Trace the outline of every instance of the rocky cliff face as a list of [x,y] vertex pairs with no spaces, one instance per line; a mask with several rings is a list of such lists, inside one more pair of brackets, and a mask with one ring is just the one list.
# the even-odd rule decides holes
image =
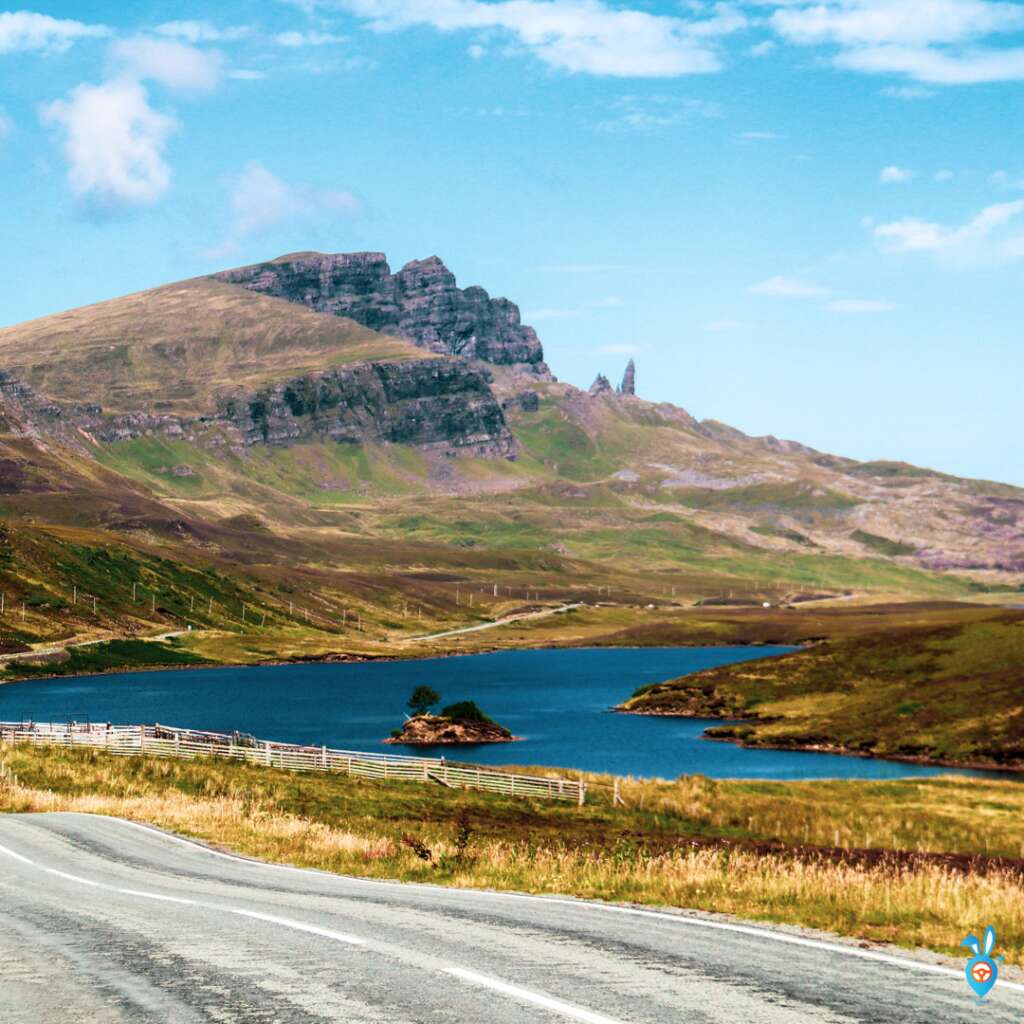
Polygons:
[[305,305],[317,311],[345,316],[381,333],[402,337],[433,352],[504,365],[517,365],[545,378],[550,376],[539,340],[533,328],[522,324],[518,307],[505,298],[491,298],[482,287],[458,288],[454,276],[437,257],[411,262],[393,275],[383,253],[340,254],[303,253],[216,274],[218,279],[269,295]]
[[125,415],[106,415],[100,406],[49,402],[11,375],[0,372],[0,431],[37,439],[55,439],[76,449],[93,440],[107,443],[149,436],[159,436],[239,448],[260,444],[287,445],[305,441],[330,440],[341,443],[403,443],[450,452],[465,450],[478,455],[513,457],[517,447],[485,372],[459,359],[429,358],[398,363],[365,363],[287,380],[256,392],[237,391],[221,398],[214,413],[194,419],[143,411]]
[[479,455],[513,456],[516,446],[485,373],[452,358],[396,363],[361,364],[285,381],[252,395],[236,395],[224,400],[218,418],[237,430],[245,444],[286,445],[308,440],[327,439],[342,443],[388,442],[446,449],[469,449]]

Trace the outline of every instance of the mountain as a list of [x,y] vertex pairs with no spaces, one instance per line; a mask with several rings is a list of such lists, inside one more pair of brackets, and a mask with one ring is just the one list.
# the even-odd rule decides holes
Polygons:
[[502,365],[518,366],[545,378],[549,375],[535,330],[521,323],[519,308],[505,298],[492,299],[482,287],[458,288],[454,276],[437,256],[408,263],[393,275],[383,253],[370,252],[332,255],[311,252],[286,255],[269,262],[222,272],[215,277],[255,292],[283,298],[321,312],[348,317],[384,334],[398,336],[430,351]]
[[[958,597],[1024,583],[1024,490],[959,478],[897,462],[858,462],[771,437],[755,438],[675,406],[643,400],[643,367],[628,366],[618,391],[603,376],[589,393],[552,378],[539,340],[512,303],[476,287],[462,289],[437,257],[413,262],[393,275],[381,253],[308,253],[166,286],[0,330],[0,593],[26,606],[16,641],[56,636],[98,621],[134,629],[141,622],[179,623],[197,607],[184,581],[213,572],[237,630],[244,607],[261,607],[262,623],[278,623],[289,593],[312,592],[332,623],[350,609],[385,631],[406,628],[410,602],[426,624],[466,623],[519,606],[514,595],[564,600],[602,592],[620,606],[683,601],[761,601],[850,591],[874,597]],[[147,580],[167,596],[143,612],[127,599]],[[91,619],[68,599],[83,588],[101,596]],[[206,624],[229,613],[213,599]],[[467,586],[476,586],[474,605],[459,597]]]

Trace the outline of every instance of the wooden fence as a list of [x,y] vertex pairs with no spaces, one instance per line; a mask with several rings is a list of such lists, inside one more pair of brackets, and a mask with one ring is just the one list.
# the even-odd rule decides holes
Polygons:
[[224,734],[157,725],[112,725],[101,723],[74,723],[0,722],[0,740],[9,743],[55,744],[100,749],[115,755],[139,755],[192,759],[200,757],[222,758],[299,772],[337,773],[357,777],[385,780],[401,780],[434,783],[449,787],[481,790],[515,796],[568,800],[584,805],[587,785],[583,780],[524,775],[475,764],[427,758],[331,749],[325,746],[305,746],[260,740],[242,733]]

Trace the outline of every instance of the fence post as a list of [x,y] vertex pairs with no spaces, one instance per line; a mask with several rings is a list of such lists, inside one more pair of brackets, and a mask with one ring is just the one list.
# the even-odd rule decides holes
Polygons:
[[581,779],[578,784],[578,806],[581,807],[585,805],[586,791],[586,783]]
[[267,767],[272,765],[272,758],[271,745],[269,741],[265,741],[265,755]]
[[328,762],[327,749],[326,745],[323,745],[321,751],[322,769],[327,772],[328,766]]
[[139,747],[140,753],[144,752],[145,748],[145,726],[140,724],[139,729]]

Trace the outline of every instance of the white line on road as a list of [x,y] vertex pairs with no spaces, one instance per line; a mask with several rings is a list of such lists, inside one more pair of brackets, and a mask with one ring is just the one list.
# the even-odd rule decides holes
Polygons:
[[[677,914],[566,898],[466,889],[448,889],[465,897],[534,901],[548,905],[572,907],[579,910],[621,914],[655,919],[668,923],[737,933],[769,941],[804,947],[886,964],[903,969],[962,979],[964,972],[956,969],[826,941],[798,936],[748,925],[735,924],[693,917],[683,913]],[[373,887],[408,886],[410,883],[393,883],[347,875],[340,876],[305,868],[262,862],[222,852],[200,843],[170,834],[160,829],[124,819],[110,817],[106,820],[146,831],[165,840],[173,841],[214,856],[257,868],[267,868],[326,878],[336,878]],[[1000,980],[997,988],[1024,992],[1024,984]],[[423,888],[435,888],[424,884]]]
[[0,844],[0,853],[50,874],[78,884],[143,899],[177,903],[222,913],[254,919],[351,945],[365,945],[364,940],[354,936],[317,927],[302,922],[238,908],[189,899],[112,886],[42,865]]
[[[142,899],[175,903],[253,919],[350,945],[366,945],[365,941],[354,936],[289,919],[254,911],[208,903],[202,901],[112,886],[44,866],[0,844],[0,853],[52,875],[80,884]],[[544,993],[536,992],[461,967],[448,967],[445,972],[469,984],[494,990],[519,1001],[538,1006],[585,1024],[622,1024],[622,1022],[563,1001]],[[145,829],[161,835],[157,830]]]
[[536,992],[463,968],[454,967],[444,969],[446,973],[472,985],[491,989],[519,1001],[541,1007],[585,1024],[622,1024],[620,1022],[608,1017],[563,1001],[540,992]]

